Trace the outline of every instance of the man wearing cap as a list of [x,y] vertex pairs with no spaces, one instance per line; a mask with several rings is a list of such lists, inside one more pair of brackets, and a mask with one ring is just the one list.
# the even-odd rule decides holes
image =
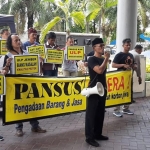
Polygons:
[[96,86],[97,82],[101,82],[104,88],[104,96],[102,96],[102,97],[97,94],[91,94],[87,99],[86,113],[85,122],[85,130],[86,142],[91,145],[97,147],[99,147],[99,143],[95,140],[108,140],[108,137],[102,135],[103,124],[105,111],[105,105],[107,92],[106,77],[106,71],[108,60],[109,62],[110,53],[106,52],[105,53],[103,58],[102,56],[104,52],[104,43],[102,39],[100,38],[96,38],[92,41],[92,45],[94,52],[94,56],[93,56],[88,59],[88,66],[90,79],[89,86],[91,88]]
[[37,31],[33,28],[29,28],[28,31],[28,36],[29,40],[27,42],[23,43],[23,50],[27,50],[28,45],[29,46],[31,46],[34,45],[32,46],[36,45],[40,45],[38,44],[40,43],[36,42],[37,36]]

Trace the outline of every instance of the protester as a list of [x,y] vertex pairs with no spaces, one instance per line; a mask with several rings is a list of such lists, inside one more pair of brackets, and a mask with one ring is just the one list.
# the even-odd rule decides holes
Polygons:
[[7,40],[7,39],[10,34],[8,29],[2,29],[1,32],[1,40]]
[[[124,39],[123,42],[123,52],[119,52],[118,55],[117,53],[113,61],[112,66],[113,68],[117,68],[117,70],[134,70],[136,66],[136,64],[135,64],[133,55],[130,53],[129,52],[131,45],[131,40],[127,38],[128,39]],[[129,110],[129,105],[124,105],[123,108],[122,113],[120,112],[120,106],[118,106],[114,109],[114,113],[113,114],[118,117],[122,117],[124,115],[121,113],[127,114],[129,115],[133,115],[134,113]],[[133,100],[133,92],[132,90],[131,97],[131,103]],[[133,82],[132,80],[132,85],[131,85],[132,87],[130,88],[133,88]]]
[[143,47],[140,45],[136,45],[134,49],[135,50],[129,51],[134,57],[134,60],[137,65],[137,69],[135,70],[137,75],[139,84],[143,83],[142,82],[141,73],[141,68],[140,55],[142,52]]
[[[27,53],[26,51],[22,50],[21,46],[21,42],[19,36],[15,34],[12,34],[8,37],[6,45],[9,52],[5,55],[3,67],[5,67],[2,69],[6,71],[7,74],[10,70],[11,75],[13,70],[13,65],[12,56],[15,55],[26,55]],[[41,133],[45,133],[46,131],[47,130],[43,130],[39,125],[39,122],[35,119],[31,120],[30,119],[30,123],[32,127],[31,130],[33,132]],[[23,134],[23,123],[21,122],[16,124],[16,135],[19,136],[23,136],[24,132]]]
[[40,44],[37,42],[36,43],[37,35],[37,31],[33,28],[29,28],[28,31],[28,39],[29,37],[28,42],[27,40],[24,44],[23,42],[23,50],[27,50],[28,45],[29,46],[33,46],[38,45]]
[[[63,75],[66,76],[77,76],[77,61],[73,60],[66,60],[66,57],[65,57],[62,65]],[[72,36],[68,36],[67,39],[66,43],[66,47],[65,48],[62,49],[65,50],[66,53],[66,48],[68,46],[73,46],[74,44],[74,40]]]
[[[8,73],[4,70],[0,70],[0,74],[6,75]],[[0,141],[3,141],[4,139],[1,135],[0,137]]]
[[[48,63],[44,63],[43,66],[43,75],[46,76],[57,76],[58,74],[58,67],[61,67],[61,65]],[[46,48],[54,49],[58,49],[59,50],[60,49],[58,45],[55,44],[56,38],[56,34],[54,32],[50,32],[48,35],[48,39],[45,45]]]
[[89,74],[90,78],[89,87],[93,87],[98,83],[96,82],[101,82],[104,88],[104,96],[100,97],[98,94],[94,94],[90,95],[87,99],[86,113],[85,122],[85,130],[86,142],[91,145],[97,147],[99,147],[99,143],[95,140],[108,140],[108,137],[102,135],[103,124],[105,111],[105,105],[107,93],[106,78],[106,71],[108,60],[109,62],[110,53],[106,52],[104,55],[104,57],[102,57],[102,55],[104,52],[104,43],[102,39],[100,38],[96,38],[92,41],[92,45],[94,52],[94,56],[90,57],[88,60],[88,64]]

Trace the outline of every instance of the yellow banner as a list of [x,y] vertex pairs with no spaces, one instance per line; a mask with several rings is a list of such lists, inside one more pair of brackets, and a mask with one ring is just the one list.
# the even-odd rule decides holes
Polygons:
[[46,58],[47,56],[46,61],[48,63],[61,64],[62,64],[62,63],[64,59],[64,51],[63,50],[51,49],[47,49],[47,53]]
[[0,75],[0,95],[4,95],[5,93],[5,78],[4,80],[5,76],[1,74]]
[[43,58],[47,57],[45,55],[45,46],[43,45],[34,45],[36,46],[31,46],[27,47],[27,50],[29,54],[38,54]]
[[[66,113],[80,111],[85,110],[86,106],[86,98],[80,94],[82,89],[84,88],[84,81],[86,88],[90,79],[87,77],[85,82],[85,77],[69,78],[61,78],[27,77],[21,77],[15,76],[8,75],[10,76],[6,76],[6,96],[4,102],[5,105],[3,121],[4,121],[4,124],[10,124],[11,122],[31,119],[32,118],[38,118],[64,114]],[[108,92],[106,104],[107,107],[111,107],[117,105],[129,103],[131,102],[131,71],[125,71],[123,72],[112,72],[107,74],[107,78]]]
[[8,51],[6,47],[6,40],[0,40],[0,55],[5,55],[9,52]]
[[67,60],[84,60],[85,48],[84,46],[68,46],[67,49]]
[[37,55],[21,55],[23,56],[18,55],[14,55],[13,58],[13,62],[14,60],[13,65],[14,63],[13,68],[13,74],[35,74],[35,73],[39,74],[40,71],[39,70],[40,65],[39,64],[39,56]]

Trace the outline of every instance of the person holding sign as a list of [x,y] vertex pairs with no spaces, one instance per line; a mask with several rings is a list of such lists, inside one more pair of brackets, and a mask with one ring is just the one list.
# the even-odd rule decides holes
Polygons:
[[[73,60],[68,60],[64,59],[64,61],[62,65],[63,75],[66,76],[77,76],[77,62]],[[66,50],[67,45],[68,46],[73,46],[74,44],[74,40],[72,36],[68,36],[67,39],[66,43],[66,47],[64,48],[62,49],[65,50]]]
[[23,50],[27,50],[28,45],[29,46],[33,46],[38,45],[40,44],[37,42],[36,43],[37,35],[37,31],[33,28],[29,28],[28,31],[28,36],[29,40],[27,42],[23,43]]
[[[8,73],[4,70],[0,70],[0,74],[6,75]],[[1,135],[0,137],[0,141],[3,141],[4,139]]]
[[[117,68],[117,70],[134,70],[136,66],[134,59],[134,56],[130,53],[129,53],[131,45],[131,39],[127,39],[129,38],[125,39],[122,41],[123,45],[123,52],[119,52],[114,58],[112,65],[113,68]],[[122,113],[130,115],[131,115],[135,114],[133,112],[129,110],[129,105],[124,105],[123,108],[122,112],[120,112],[120,106],[118,106],[114,109],[114,113],[113,114],[117,117],[122,117],[123,115]],[[131,103],[133,100],[133,92],[132,90],[131,97]],[[132,83],[131,87],[133,85],[133,81]]]
[[[13,69],[12,67],[13,66],[12,63],[13,63],[12,60],[13,55],[23,55],[27,54],[25,50],[24,52],[21,48],[21,43],[20,39],[18,35],[14,34],[12,36],[12,34],[8,37],[7,41],[7,45],[6,43],[7,49],[10,51],[6,54],[8,55],[5,55],[3,67],[4,67],[3,70],[5,70],[8,74],[9,70],[11,74]],[[35,120],[30,120],[30,125],[31,123],[32,129],[31,127],[32,132],[45,133],[46,131],[47,130],[43,130],[39,125],[39,122],[38,121],[34,119]],[[23,133],[24,135],[22,128],[23,130],[23,126],[22,122],[18,123],[16,125],[16,135],[19,136],[23,136]]]
[[[97,94],[91,94],[87,99],[86,113],[85,122],[85,130],[86,142],[91,145],[97,147],[99,147],[99,143],[95,140],[108,140],[108,137],[102,135],[103,124],[105,111],[105,105],[107,93],[106,76],[106,74],[107,64],[109,60],[110,54],[109,52],[104,52],[104,43],[102,39],[103,38],[96,38],[92,41],[92,45],[94,52],[94,56],[90,57],[88,60],[88,66],[90,79],[89,86],[91,88],[96,86],[97,82],[101,82],[104,88],[104,96],[102,96],[102,97]],[[102,54],[104,53],[104,56],[103,58]]]
[[[57,76],[58,74],[58,67],[61,66],[57,64],[45,63],[43,65],[43,75],[46,76]],[[56,36],[57,35],[53,32],[50,32],[48,35],[48,40],[45,45],[46,48],[55,49],[61,49],[58,47],[59,46],[55,44]]]

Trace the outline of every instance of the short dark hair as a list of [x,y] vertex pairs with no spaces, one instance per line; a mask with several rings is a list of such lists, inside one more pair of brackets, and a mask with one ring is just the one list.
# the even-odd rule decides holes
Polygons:
[[48,39],[56,39],[56,34],[54,32],[50,32],[48,35]]
[[6,29],[2,29],[0,33],[2,34],[6,31],[8,31],[8,29],[4,28]]
[[127,43],[131,43],[131,39],[129,38],[127,38],[122,41],[123,44]]
[[73,38],[71,35],[67,37],[67,42],[69,39],[73,39]]
[[136,45],[134,49],[143,49],[143,46],[141,45]]

